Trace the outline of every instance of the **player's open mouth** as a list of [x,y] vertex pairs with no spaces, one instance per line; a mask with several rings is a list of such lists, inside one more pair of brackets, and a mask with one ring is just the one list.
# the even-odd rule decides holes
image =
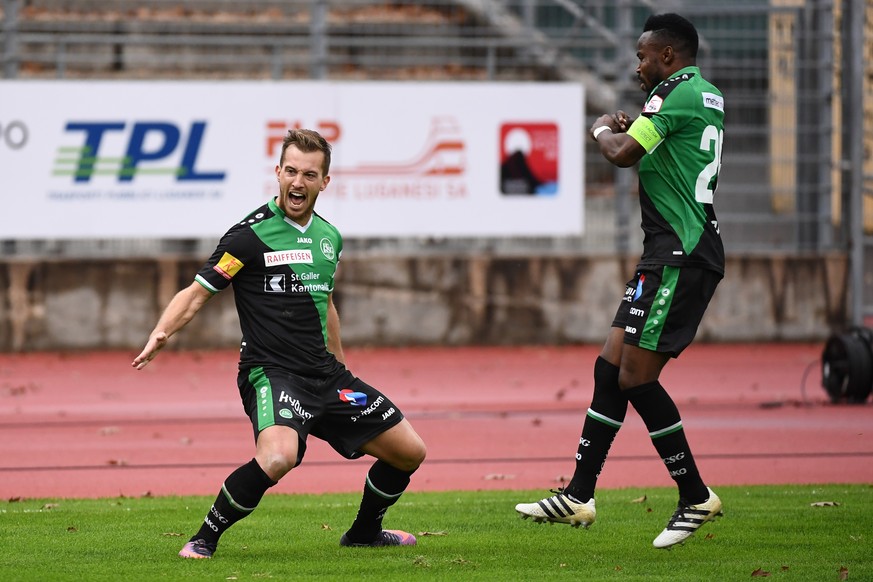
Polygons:
[[292,205],[299,206],[305,204],[306,197],[303,195],[291,192],[289,195],[289,201]]

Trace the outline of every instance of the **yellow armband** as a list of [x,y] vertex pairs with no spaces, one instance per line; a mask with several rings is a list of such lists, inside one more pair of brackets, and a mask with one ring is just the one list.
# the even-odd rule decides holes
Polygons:
[[657,130],[653,122],[648,117],[639,116],[627,130],[627,134],[634,138],[639,143],[643,146],[647,153],[650,153],[663,139]]

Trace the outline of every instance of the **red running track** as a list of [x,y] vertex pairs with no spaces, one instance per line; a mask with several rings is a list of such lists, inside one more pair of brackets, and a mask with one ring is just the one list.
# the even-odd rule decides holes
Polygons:
[[[254,455],[251,428],[241,409],[236,388],[236,350],[209,352],[164,352],[142,372],[131,369],[132,352],[0,355],[0,499],[161,495],[214,494],[228,473]],[[550,489],[572,474],[575,451],[592,388],[592,368],[599,346],[574,347],[349,349],[346,356],[354,373],[387,393],[402,408],[429,447],[428,459],[415,476],[410,490]],[[666,368],[661,380],[677,402],[701,472],[710,486],[781,483],[873,483],[873,405],[831,405],[820,383],[821,346],[812,344],[727,345],[695,344]],[[598,483],[604,488],[672,486],[638,416],[631,410]],[[346,461],[318,439],[311,439],[305,460],[271,491],[284,493],[360,491],[369,461]]]

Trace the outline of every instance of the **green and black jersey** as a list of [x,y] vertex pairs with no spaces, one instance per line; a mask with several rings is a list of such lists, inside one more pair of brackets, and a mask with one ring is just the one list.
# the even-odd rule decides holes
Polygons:
[[724,128],[724,100],[720,91],[702,77],[697,67],[685,67],[659,85],[650,93],[641,115],[627,131],[647,150],[639,165],[639,189],[644,237],[644,246],[640,267],[667,265],[705,268],[724,274],[724,250],[713,205],[713,196],[717,186],[720,168]]
[[196,275],[196,280],[214,294],[232,284],[243,337],[239,367],[274,366],[308,377],[325,377],[342,367],[327,348],[327,320],[328,296],[333,292],[335,275],[342,248],[342,238],[336,228],[315,213],[306,227],[301,227],[287,217],[273,199],[230,228],[222,238],[213,254]]

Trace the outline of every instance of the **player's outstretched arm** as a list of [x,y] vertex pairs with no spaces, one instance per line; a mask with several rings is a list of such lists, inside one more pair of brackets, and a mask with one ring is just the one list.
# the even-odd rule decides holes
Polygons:
[[190,286],[179,291],[170,302],[165,309],[154,329],[151,333],[143,350],[132,362],[132,366],[138,370],[144,368],[158,353],[167,343],[170,337],[185,326],[196,314],[205,303],[212,297],[212,293],[195,281]]

